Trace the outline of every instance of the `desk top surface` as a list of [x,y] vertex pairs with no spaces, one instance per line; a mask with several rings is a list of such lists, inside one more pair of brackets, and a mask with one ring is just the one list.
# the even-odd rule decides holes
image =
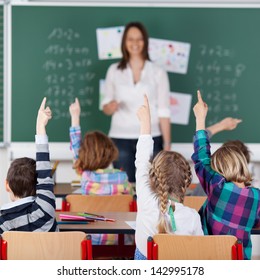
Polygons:
[[[133,222],[136,220],[136,212],[101,212],[99,213],[94,213],[96,214],[105,216],[106,218],[115,219],[116,221],[115,222],[111,222],[101,221],[91,222],[87,224],[59,224],[59,227],[60,231],[73,231],[77,230],[79,231],[83,231],[87,233],[102,233],[125,234],[133,234],[135,233],[135,229],[134,229],[127,224],[126,221]],[[60,221],[59,214],[69,214],[74,215],[78,213],[68,212],[56,212],[56,215],[57,221]]]

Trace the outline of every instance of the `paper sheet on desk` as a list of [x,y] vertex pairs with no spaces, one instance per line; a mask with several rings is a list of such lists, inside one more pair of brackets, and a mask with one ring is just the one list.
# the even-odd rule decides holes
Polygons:
[[136,221],[125,221],[125,223],[127,223],[132,229],[136,230]]

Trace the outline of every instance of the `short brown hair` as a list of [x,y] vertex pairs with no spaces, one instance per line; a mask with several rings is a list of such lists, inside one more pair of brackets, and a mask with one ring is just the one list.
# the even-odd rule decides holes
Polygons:
[[165,213],[166,215],[168,201],[170,197],[174,198],[178,201],[183,202],[186,190],[191,183],[192,175],[190,166],[188,162],[180,153],[172,151],[160,151],[157,155],[152,162],[151,168],[149,173],[151,189],[155,193],[159,200],[160,206],[160,220],[158,225],[158,229],[159,233],[164,233],[168,232],[167,228],[171,227],[165,218]]
[[79,150],[79,157],[75,164],[75,168],[81,171],[87,170],[92,171],[99,169],[103,169],[108,167],[113,161],[117,159],[118,155],[118,150],[112,140],[108,136],[103,133],[99,131],[94,131],[86,133]]
[[15,160],[12,162],[9,168],[6,179],[15,197],[24,198],[24,197],[33,196],[36,194],[37,175],[36,172],[36,163],[34,159],[24,157]]
[[119,63],[118,68],[122,70],[126,68],[127,64],[129,61],[130,57],[128,52],[126,48],[126,40],[127,34],[130,28],[134,28],[132,27],[139,29],[142,34],[143,39],[144,41],[144,45],[142,53],[143,60],[150,60],[148,50],[149,39],[147,31],[143,24],[139,22],[129,22],[125,27],[121,43],[121,47],[122,57],[121,61]]

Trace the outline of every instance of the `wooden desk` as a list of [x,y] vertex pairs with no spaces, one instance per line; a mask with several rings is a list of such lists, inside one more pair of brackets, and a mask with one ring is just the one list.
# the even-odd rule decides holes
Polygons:
[[68,194],[70,194],[74,192],[80,188],[78,187],[72,187],[70,183],[57,183],[56,185],[55,183],[54,189],[54,193],[56,197],[59,197],[63,198]]
[[[88,234],[98,233],[117,234],[119,235],[118,240],[118,245],[93,245],[93,259],[99,258],[100,259],[110,257],[115,258],[133,258],[135,250],[135,245],[126,245],[124,242],[124,234],[135,234],[135,229],[131,228],[125,221],[132,221],[132,222],[136,220],[136,212],[101,212],[96,214],[104,215],[107,218],[117,219],[115,222],[109,222],[101,221],[93,222],[86,224],[59,224],[60,231],[82,231]],[[72,215],[77,213],[69,212],[57,212],[56,217],[57,221],[60,221],[59,214],[63,213]]]
[[[109,222],[101,221],[93,222],[86,224],[59,224],[59,227],[60,231],[73,231],[77,230],[79,231],[83,231],[86,233],[91,233],[124,234],[134,234],[135,230],[128,225],[125,221],[135,221],[136,219],[136,212],[99,212],[101,213],[96,213],[104,216],[108,218],[116,219],[116,221],[114,222]],[[66,214],[70,214],[72,215],[77,213],[69,212],[57,212],[56,215],[57,221],[60,221],[59,214],[63,213]]]

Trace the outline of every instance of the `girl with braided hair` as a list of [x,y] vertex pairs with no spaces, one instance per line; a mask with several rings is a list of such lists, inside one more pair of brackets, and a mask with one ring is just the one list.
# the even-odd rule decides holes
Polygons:
[[141,127],[140,135],[138,139],[135,166],[136,164],[136,178],[137,212],[135,238],[136,246],[135,259],[147,259],[147,241],[148,237],[160,233],[165,233],[183,235],[203,235],[202,228],[199,215],[196,210],[182,205],[186,190],[191,183],[192,173],[188,161],[179,153],[172,151],[162,151],[158,153],[154,159],[150,161],[153,150],[153,140],[151,134],[151,127],[149,103],[146,94],[144,97],[144,105],[140,107],[137,113]]

